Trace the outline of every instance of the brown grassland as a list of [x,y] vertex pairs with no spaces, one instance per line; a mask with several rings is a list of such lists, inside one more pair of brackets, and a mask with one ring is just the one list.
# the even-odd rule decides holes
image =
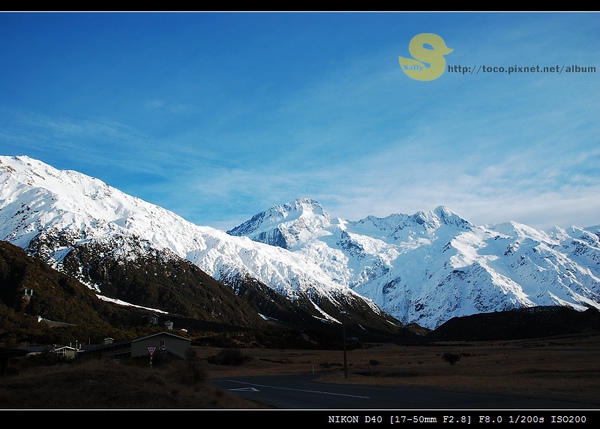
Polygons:
[[[502,393],[581,402],[600,405],[600,334],[530,340],[482,342],[451,342],[414,346],[404,346],[393,344],[366,344],[359,348],[347,351],[348,379],[344,375],[342,350],[303,350],[254,347],[223,349],[212,347],[194,347],[196,357],[187,361],[176,361],[159,366],[119,363],[106,359],[83,361],[79,363],[30,367],[20,365],[17,373],[0,378],[0,409],[147,409],[237,409],[264,408],[260,404],[244,401],[228,392],[211,387],[207,381],[213,378],[248,375],[313,373],[317,374],[316,383],[345,383],[396,386],[415,386],[464,391]],[[233,351],[243,357],[243,363],[235,365],[214,364],[214,356]],[[460,357],[453,365],[443,358],[446,353]]]
[[[248,349],[242,351],[252,359],[240,366],[221,366],[210,369],[210,377],[245,375],[300,373],[316,372],[318,376],[315,381],[325,383],[344,383],[393,386],[430,387],[437,389],[477,392],[502,393],[596,404],[600,407],[600,335],[533,340],[478,342],[447,342],[434,345],[406,346],[391,344],[374,344],[368,347],[347,351],[348,378],[344,378],[343,351],[316,351]],[[442,357],[447,353],[460,356],[459,360],[452,365]],[[215,351],[198,348],[198,356],[206,356]]]

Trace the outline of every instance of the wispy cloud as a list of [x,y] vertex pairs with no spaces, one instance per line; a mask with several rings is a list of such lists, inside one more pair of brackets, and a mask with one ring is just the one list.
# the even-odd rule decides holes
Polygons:
[[[600,15],[538,14],[423,14],[287,14],[185,15],[153,16],[137,21],[135,15],[114,16],[127,43],[113,47],[110,26],[99,17],[92,18],[71,47],[70,28],[53,24],[62,30],[59,43],[52,43],[53,33],[35,34],[35,27],[44,16],[37,17],[27,39],[20,39],[7,28],[5,42],[24,40],[53,73],[37,75],[29,69],[32,59],[13,50],[8,58],[0,55],[0,64],[7,65],[14,86],[0,82],[5,95],[0,102],[0,138],[5,152],[35,156],[60,168],[76,169],[172,210],[197,223],[230,228],[259,211],[298,197],[316,197],[333,215],[356,220],[367,215],[386,216],[392,213],[411,213],[444,205],[477,224],[517,220],[537,226],[597,223],[599,174],[598,74],[493,74],[466,75],[447,73],[433,82],[415,82],[402,73],[397,56],[407,54],[409,38],[419,31],[439,31],[455,51],[448,57],[448,64],[508,66],[549,65],[579,63],[587,65],[600,54],[596,31]],[[162,21],[161,32],[144,35]],[[27,25],[26,15],[19,17],[20,28]]]

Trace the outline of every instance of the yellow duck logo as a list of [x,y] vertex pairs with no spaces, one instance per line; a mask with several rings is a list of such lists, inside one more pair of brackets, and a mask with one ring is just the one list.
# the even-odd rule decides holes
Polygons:
[[[409,52],[413,58],[409,58],[399,57],[399,62],[404,73],[413,79],[421,81],[428,81],[433,80],[441,76],[445,70],[446,66],[446,61],[444,56],[452,52],[454,50],[447,47],[444,40],[438,35],[431,33],[422,33],[413,37],[409,44]],[[432,49],[425,47],[428,44]]]

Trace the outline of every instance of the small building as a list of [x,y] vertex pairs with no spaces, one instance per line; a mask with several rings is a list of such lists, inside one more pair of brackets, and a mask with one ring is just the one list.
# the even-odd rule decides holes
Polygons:
[[191,346],[191,340],[168,332],[163,332],[136,339],[131,341],[131,357],[150,356],[151,352],[167,352],[167,353],[182,359],[186,359],[186,355]]
[[79,350],[76,348],[69,346],[63,346],[61,347],[53,348],[52,352],[66,359],[74,359],[77,355]]
[[[115,359],[134,357],[150,357],[150,352],[157,353],[153,356],[160,354],[168,354],[183,359],[187,359],[188,350],[191,349],[191,339],[183,337],[165,331],[163,332],[132,340],[126,340],[115,342],[113,338],[104,338],[101,344],[95,345],[78,345],[78,347],[64,346],[29,347],[23,350],[23,354],[38,353],[45,351],[56,353],[68,359],[78,357],[101,355]],[[5,369],[8,359],[3,360],[5,356],[17,356],[14,351],[8,352],[0,353],[0,370]],[[9,349],[0,349],[0,351],[5,350]]]

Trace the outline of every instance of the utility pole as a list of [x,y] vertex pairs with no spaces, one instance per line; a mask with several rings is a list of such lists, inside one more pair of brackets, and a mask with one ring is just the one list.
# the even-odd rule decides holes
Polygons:
[[342,319],[343,342],[343,348],[344,370],[344,374],[346,379],[348,378],[348,374],[347,355],[346,338],[345,325],[344,318],[345,320],[346,311],[341,311]]

